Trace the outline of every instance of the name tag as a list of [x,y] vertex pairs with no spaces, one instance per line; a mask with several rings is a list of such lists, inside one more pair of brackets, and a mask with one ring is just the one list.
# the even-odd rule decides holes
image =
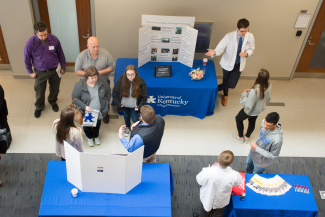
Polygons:
[[54,46],[49,46],[49,50],[54,50]]

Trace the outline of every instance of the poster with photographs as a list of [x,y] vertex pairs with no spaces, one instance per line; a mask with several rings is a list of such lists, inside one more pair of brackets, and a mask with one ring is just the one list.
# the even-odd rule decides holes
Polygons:
[[[142,15],[142,25],[147,25],[139,29],[139,51],[138,60],[139,58],[138,67],[140,67],[149,61],[162,62],[180,62],[192,68],[194,56],[197,36],[198,31],[193,28],[195,20],[195,17],[178,17],[164,16]],[[150,42],[147,41],[150,36]],[[150,50],[149,55],[148,54],[148,49]],[[182,49],[182,55],[180,52]]]

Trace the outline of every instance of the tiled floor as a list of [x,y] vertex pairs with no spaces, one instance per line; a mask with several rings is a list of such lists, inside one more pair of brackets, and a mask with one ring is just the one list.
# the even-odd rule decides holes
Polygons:
[[[292,80],[271,80],[272,86],[272,102],[283,102],[286,106],[270,106],[258,117],[256,128],[251,137],[253,141],[257,139],[261,120],[270,112],[275,111],[280,114],[280,122],[283,126],[284,136],[284,142],[280,156],[325,157],[325,102],[324,98],[325,88],[325,79],[309,79],[297,78]],[[230,90],[228,104],[225,108],[219,103],[223,94],[219,93],[216,103],[215,114],[201,120],[191,116],[165,116],[166,126],[164,135],[158,155],[217,155],[224,150],[232,150],[236,156],[246,156],[250,148],[249,144],[240,144],[230,139],[229,134],[236,133],[235,117],[241,108],[239,101],[242,90],[250,88],[255,81],[241,78],[235,90]],[[34,108],[35,95],[33,87],[34,79],[14,79],[10,71],[0,70],[0,83],[4,89],[9,111],[8,117],[13,139],[9,153],[55,153],[55,138],[51,131],[51,126],[54,120],[59,117],[60,112],[53,112],[48,102],[39,119],[34,118]],[[103,124],[100,130],[101,146],[88,147],[85,135],[83,147],[85,152],[108,153],[127,153],[118,139],[118,129],[124,122],[123,116],[119,116],[119,119],[111,119],[109,124]],[[74,84],[80,79],[73,73],[66,73],[62,78],[58,103],[60,110],[71,102],[71,94]],[[111,109],[110,114],[115,116],[117,110]]]

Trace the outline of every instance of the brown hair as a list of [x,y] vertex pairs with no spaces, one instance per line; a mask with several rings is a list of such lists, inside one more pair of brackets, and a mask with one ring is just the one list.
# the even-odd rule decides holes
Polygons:
[[238,29],[245,28],[245,29],[249,27],[249,21],[247,19],[243,18],[244,19],[240,19],[237,23],[237,27]]
[[143,120],[148,124],[150,124],[154,122],[155,118],[155,110],[149,105],[145,105],[143,106],[142,106],[140,110],[140,114]]
[[219,166],[225,167],[229,166],[233,162],[234,156],[233,152],[229,150],[225,150],[227,151],[224,151],[220,154],[218,158],[218,163],[221,165]]
[[97,75],[98,76],[99,76],[99,72],[98,71],[94,66],[91,66],[87,68],[84,75],[85,78],[88,79],[88,77],[92,77]]
[[42,22],[36,22],[34,25],[34,32],[36,33],[41,32],[45,32],[43,31],[47,30],[47,26],[46,23]]
[[133,81],[133,87],[131,96],[134,98],[141,96],[140,79],[140,77],[137,72],[136,66],[132,65],[128,65],[126,68],[122,78],[122,96],[125,97],[129,97],[130,88],[131,84],[128,78],[127,79],[127,74],[126,74],[128,70],[133,70],[135,73],[135,77]]
[[73,109],[71,108],[66,108],[61,111],[60,120],[57,125],[57,128],[56,139],[59,143],[63,143],[63,140],[67,139],[69,135],[70,129],[70,127],[76,127],[74,123],[74,117],[75,113]]
[[[264,93],[267,89],[269,86],[269,73],[266,69],[262,68],[259,72],[255,82],[252,88],[256,88],[256,85],[259,85],[260,91],[260,98],[263,99],[264,99]],[[256,93],[257,95],[257,92]]]

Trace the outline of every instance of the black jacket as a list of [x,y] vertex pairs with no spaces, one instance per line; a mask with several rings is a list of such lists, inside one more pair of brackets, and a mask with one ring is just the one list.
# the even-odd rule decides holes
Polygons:
[[[113,89],[113,101],[119,111],[124,111],[124,110],[123,106],[121,109],[122,93],[122,82],[123,74],[116,82]],[[138,98],[137,96],[137,102],[138,112],[139,112],[142,106],[145,105],[148,97],[147,91],[147,87],[145,82],[140,76],[140,84],[141,94]]]
[[4,98],[4,91],[1,85],[0,86],[0,122],[4,120],[7,120],[8,110],[7,106],[6,101]]

